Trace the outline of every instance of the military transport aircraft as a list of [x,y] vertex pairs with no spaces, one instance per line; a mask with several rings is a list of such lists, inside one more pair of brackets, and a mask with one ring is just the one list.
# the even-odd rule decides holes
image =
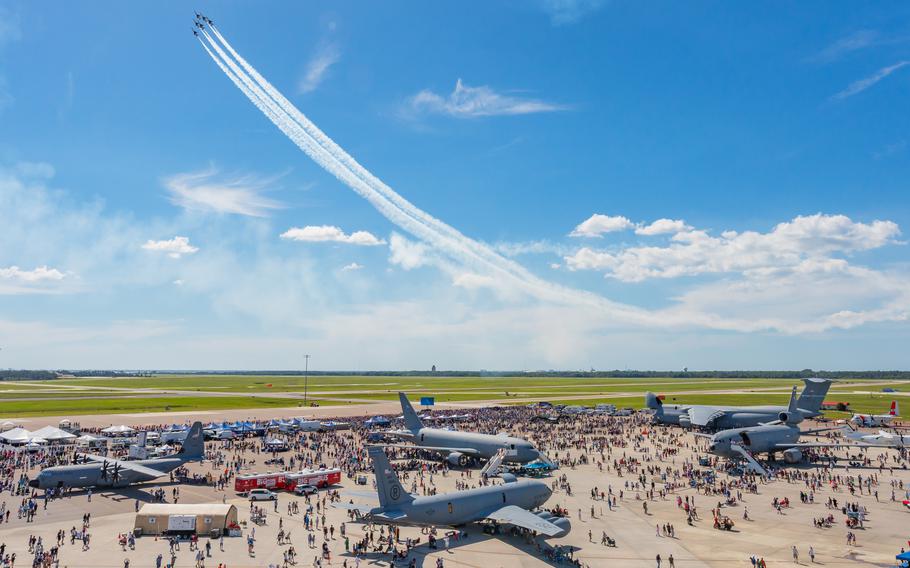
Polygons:
[[743,459],[753,471],[765,475],[769,473],[754,458],[755,454],[774,454],[780,451],[785,462],[790,464],[799,463],[804,457],[803,450],[814,448],[835,448],[847,446],[859,447],[854,443],[831,443],[799,442],[801,435],[816,434],[837,429],[831,428],[802,431],[798,425],[803,419],[797,408],[796,388],[794,387],[786,413],[782,412],[776,421],[755,426],[722,430],[712,435],[698,433],[694,435],[709,438],[708,452],[718,456],[730,459]]
[[364,505],[338,503],[336,507],[356,511],[364,522],[425,526],[459,526],[469,523],[489,520],[499,523],[515,525],[548,536],[560,537],[566,535],[572,529],[569,518],[555,516],[546,511],[534,512],[530,510],[542,506],[550,497],[552,490],[544,482],[527,480],[516,481],[514,476],[507,477],[506,483],[421,497],[407,492],[389,462],[383,446],[368,446],[368,453],[373,463],[379,507]]
[[446,454],[446,459],[450,464],[465,466],[472,458],[488,460],[504,450],[503,462],[526,464],[542,457],[541,453],[529,441],[504,434],[493,435],[437,428],[425,427],[404,393],[400,392],[399,395],[406,428],[385,433],[413,443],[421,449],[436,451]]
[[163,476],[187,462],[200,460],[204,452],[204,445],[201,422],[195,422],[181,445],[181,450],[175,455],[156,459],[127,461],[86,454],[78,454],[84,463],[46,468],[39,473],[37,477],[29,481],[29,485],[34,488],[45,489],[62,487],[71,488],[100,487],[125,487],[133,484],[152,480]]
[[[653,393],[649,392],[646,396],[646,407],[654,411],[654,420],[659,423],[668,424],[677,424],[685,428],[693,427],[702,429],[713,430],[754,426],[776,420],[781,413],[787,412],[787,406],[729,406],[707,405],[667,405]],[[821,405],[831,384],[830,380],[818,378],[804,379],[805,386],[797,402],[797,412],[803,418],[819,417]]]
[[869,414],[854,414],[849,421],[855,425],[861,427],[869,427],[886,426],[890,424],[893,420],[899,416],[899,407],[897,401],[892,401],[888,414],[875,415]]

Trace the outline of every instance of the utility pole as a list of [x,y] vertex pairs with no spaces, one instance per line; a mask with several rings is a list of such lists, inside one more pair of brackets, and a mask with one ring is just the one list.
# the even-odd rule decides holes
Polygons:
[[308,402],[308,362],[310,355],[305,353],[305,398],[304,402],[306,407],[308,405],[307,400]]

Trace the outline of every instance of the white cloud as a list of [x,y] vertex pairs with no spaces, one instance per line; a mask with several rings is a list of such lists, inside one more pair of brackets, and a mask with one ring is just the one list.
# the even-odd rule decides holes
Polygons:
[[183,286],[185,282],[184,280],[180,279],[175,279],[177,280],[173,280],[172,284],[176,286]]
[[188,210],[233,214],[257,217],[266,217],[271,210],[283,208],[283,204],[262,195],[265,189],[274,182],[274,178],[261,178],[249,175],[220,179],[216,179],[218,172],[213,167],[203,171],[178,174],[165,179],[164,183],[170,195],[171,202]]
[[905,60],[889,66],[880,69],[871,76],[858,80],[852,83],[845,89],[832,96],[832,100],[840,101],[855,95],[871,87],[880,81],[886,78],[896,71],[905,66],[910,65],[910,61]]
[[161,240],[157,241],[149,240],[140,247],[145,250],[167,253],[167,257],[178,259],[183,255],[195,254],[200,249],[189,244],[189,238],[182,236],[177,236],[168,240]]
[[894,222],[877,220],[869,223],[854,222],[844,215],[817,215],[799,216],[789,222],[780,223],[769,233],[725,231],[718,237],[710,236],[706,231],[694,230],[677,233],[666,247],[629,247],[615,252],[599,251],[586,247],[564,258],[570,270],[605,270],[607,276],[629,282],[635,282],[653,278],[671,278],[709,273],[743,272],[796,266],[806,259],[821,258],[837,253],[845,254],[877,248],[894,242],[900,234],[899,227]]
[[440,114],[460,118],[467,118],[504,115],[517,115],[568,110],[565,106],[534,99],[521,98],[497,93],[488,86],[472,87],[465,84],[458,78],[454,91],[449,96],[443,96],[428,90],[421,91],[408,100],[408,109],[411,114]]
[[320,226],[306,226],[301,228],[297,227],[289,229],[280,235],[282,239],[306,242],[333,242],[365,246],[376,246],[386,244],[384,240],[378,238],[367,231],[355,231],[349,235],[344,233],[339,227],[327,225]]
[[350,271],[355,271],[360,270],[364,268],[364,266],[355,262],[350,263],[350,264],[343,266],[341,270],[345,272]]
[[636,225],[627,218],[623,216],[610,216],[599,214],[595,214],[577,226],[569,235],[573,237],[599,237],[606,233],[627,230],[632,228]]
[[561,268],[561,264],[559,263],[550,263],[549,267],[554,270],[557,270]]
[[597,10],[605,4],[605,0],[539,0],[542,9],[549,15],[551,20],[554,25],[572,24],[580,20],[587,15]]
[[648,225],[636,228],[635,233],[639,235],[650,236],[664,234],[673,234],[689,230],[692,228],[682,220],[675,220],[664,218],[655,221]]
[[429,251],[429,247],[423,243],[410,241],[410,240],[397,233],[393,233],[390,238],[390,253],[389,262],[402,268],[407,271],[425,265],[429,263],[428,255]]
[[493,247],[496,251],[508,257],[514,257],[527,254],[553,254],[562,255],[571,253],[571,249],[565,245],[545,240],[535,240],[537,241],[519,242],[498,242]]
[[340,51],[336,45],[332,43],[326,43],[321,45],[307,64],[305,71],[298,84],[298,92],[303,93],[308,93],[314,91],[324,79],[330,67],[339,61],[341,56]]
[[64,291],[57,285],[69,275],[57,269],[46,266],[39,266],[31,270],[24,270],[14,265],[4,268],[0,268],[0,295],[47,294],[58,293]]
[[48,280],[62,280],[66,275],[55,268],[49,268],[46,266],[39,266],[32,270],[23,270],[16,266],[11,266],[7,268],[0,268],[0,279],[17,280],[24,282],[36,282]]

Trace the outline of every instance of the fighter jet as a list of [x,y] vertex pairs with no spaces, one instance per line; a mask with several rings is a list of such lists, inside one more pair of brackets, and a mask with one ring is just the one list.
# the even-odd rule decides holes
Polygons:
[[133,484],[152,480],[166,475],[171,471],[190,461],[197,461],[202,458],[204,450],[201,422],[195,422],[187,435],[178,454],[163,458],[145,460],[127,461],[86,454],[79,454],[84,463],[46,468],[39,473],[37,477],[29,481],[29,486],[40,489],[45,489],[62,487],[71,488],[98,487],[125,487]]
[[199,36],[199,34],[197,30],[193,29],[192,31],[193,31],[194,36],[198,38]]
[[[654,420],[659,423],[668,424],[677,424],[685,428],[693,427],[708,430],[718,430],[754,426],[779,419],[780,414],[787,411],[787,406],[727,406],[705,405],[667,405],[653,393],[649,392],[646,396],[646,406],[654,411]],[[797,412],[803,418],[819,417],[821,405],[831,384],[830,380],[818,378],[804,379],[805,386],[797,402]]]
[[[450,464],[464,466],[468,464],[472,458],[488,460],[504,449],[505,454],[502,460],[506,462],[523,464],[540,458],[541,454],[529,441],[504,434],[493,435],[425,427],[404,393],[399,394],[406,430],[389,431],[385,433],[411,442],[421,449],[441,452],[446,455],[446,459]],[[414,446],[398,446],[408,448]]]
[[201,30],[204,30],[204,25],[202,22],[198,21],[194,21],[194,26]]
[[768,473],[754,458],[755,454],[773,454],[781,452],[786,463],[799,463],[803,458],[803,450],[813,448],[855,446],[856,444],[805,443],[799,442],[801,436],[833,430],[835,428],[801,431],[798,425],[803,419],[797,408],[796,388],[794,386],[787,412],[782,412],[778,421],[751,427],[727,429],[719,431],[712,435],[704,434],[695,434],[709,439],[708,452],[718,456],[730,459],[744,459],[752,470],[764,475]]
[[899,416],[899,407],[897,401],[892,401],[889,413],[880,415],[864,414],[855,414],[849,419],[850,423],[860,427],[869,427],[886,426],[892,422],[895,418]]
[[498,523],[515,525],[547,536],[562,537],[571,531],[571,521],[565,517],[557,517],[546,511],[534,512],[530,510],[542,506],[549,498],[553,492],[545,483],[538,481],[516,481],[514,476],[509,476],[507,483],[422,497],[408,493],[401,484],[386,455],[383,446],[368,446],[368,452],[373,464],[379,507],[355,504],[336,504],[335,507],[357,511],[364,522],[426,526],[443,526],[452,527],[489,520]]

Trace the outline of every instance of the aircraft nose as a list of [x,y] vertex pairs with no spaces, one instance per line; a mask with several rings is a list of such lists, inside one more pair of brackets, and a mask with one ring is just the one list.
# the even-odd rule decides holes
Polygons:
[[33,479],[29,480],[28,485],[33,488],[39,488],[39,481],[36,477],[36,479]]

